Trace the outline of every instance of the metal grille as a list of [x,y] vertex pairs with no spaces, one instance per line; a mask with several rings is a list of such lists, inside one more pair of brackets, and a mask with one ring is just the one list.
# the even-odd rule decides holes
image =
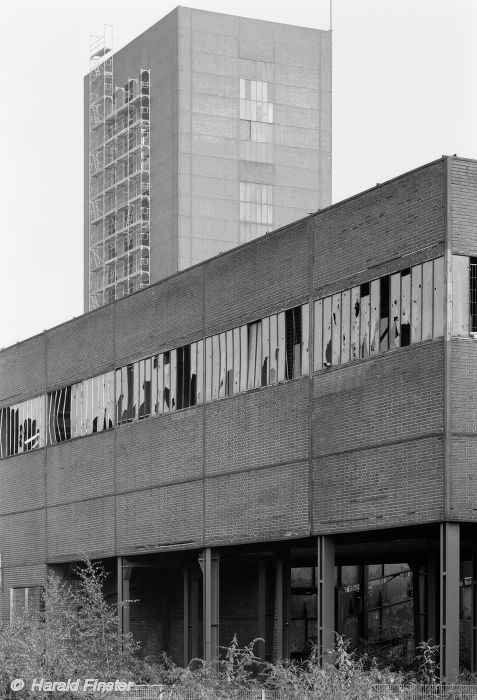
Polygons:
[[470,332],[477,332],[477,259],[471,257],[470,270]]
[[[239,691],[235,694],[231,692],[226,694],[212,691],[183,690],[158,685],[144,686],[138,685],[128,692],[113,697],[109,696],[109,700],[233,700],[294,700],[298,698],[296,692],[274,691],[263,689]],[[415,685],[383,684],[367,688],[365,697],[369,700],[477,700],[477,686],[452,684],[444,685]],[[338,687],[330,692],[326,691],[315,693],[311,692],[299,698],[301,700],[340,700],[343,696]]]

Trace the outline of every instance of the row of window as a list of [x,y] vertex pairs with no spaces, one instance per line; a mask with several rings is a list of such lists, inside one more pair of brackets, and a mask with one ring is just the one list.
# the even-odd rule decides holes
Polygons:
[[209,401],[298,377],[308,372],[309,320],[309,305],[306,304],[207,338],[205,344],[202,340],[131,363],[116,370],[49,392],[46,397],[42,396],[0,410],[0,457],[5,457],[48,445],[53,445],[74,438],[110,429],[117,425],[202,404],[204,399]]
[[[46,397],[39,397],[0,409],[0,457],[5,457],[111,428],[117,425],[189,407],[309,374],[309,304],[305,304],[207,338],[127,365],[118,369],[48,393]],[[441,257],[334,294],[314,302],[314,371],[341,364],[444,335],[444,265]]]
[[362,284],[316,301],[314,307],[314,370],[349,362],[432,338],[442,336],[444,331],[444,263],[441,257]]

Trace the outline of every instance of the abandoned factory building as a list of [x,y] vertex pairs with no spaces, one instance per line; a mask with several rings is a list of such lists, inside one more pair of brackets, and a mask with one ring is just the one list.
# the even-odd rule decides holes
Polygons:
[[477,472],[477,161],[444,157],[157,282],[141,290],[0,352],[0,488],[1,613],[4,619],[35,603],[50,569],[71,577],[71,565],[85,555],[102,561],[109,571],[108,596],[135,600],[121,610],[121,628],[134,632],[150,655],[166,651],[180,664],[199,654],[211,659],[236,632],[241,643],[260,636],[259,657],[304,656],[311,641],[330,648],[334,629],[353,638],[392,639],[397,619],[409,644],[432,638],[440,645],[442,671],[450,678],[459,664],[459,637],[467,637],[471,663],[475,669],[476,596]]

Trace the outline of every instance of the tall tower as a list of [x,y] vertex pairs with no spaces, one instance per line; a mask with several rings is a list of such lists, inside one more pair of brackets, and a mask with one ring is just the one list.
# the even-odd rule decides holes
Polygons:
[[96,308],[255,237],[331,204],[331,32],[248,19],[179,7],[112,56],[110,36],[95,41],[91,48],[91,70],[85,81],[85,248],[85,310]]

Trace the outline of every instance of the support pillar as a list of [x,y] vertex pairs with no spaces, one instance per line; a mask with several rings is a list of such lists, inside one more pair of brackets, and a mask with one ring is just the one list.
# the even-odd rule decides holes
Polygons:
[[325,652],[334,648],[335,616],[335,602],[334,579],[335,557],[335,548],[333,539],[328,536],[317,536],[317,584],[318,590],[317,613],[318,651],[321,657]]
[[127,560],[121,556],[117,556],[117,588],[118,610],[118,634],[128,634],[130,629],[129,620],[130,622],[129,606],[130,594],[130,578],[132,570],[132,567],[127,565]]
[[417,648],[422,641],[427,641],[428,637],[428,601],[428,572],[427,567],[423,562],[415,563],[412,567],[413,608],[413,625],[414,647]]
[[199,627],[199,571],[194,567],[184,567],[183,571],[184,593],[184,656],[183,663],[185,667],[192,659],[199,657],[198,639]]
[[277,652],[277,659],[283,659],[288,658],[289,654],[289,628],[291,573],[289,557],[282,557],[277,560],[276,570],[275,593],[276,608]]
[[258,566],[258,637],[265,641],[258,641],[258,651],[257,656],[263,661],[265,661],[265,650],[267,630],[266,629],[266,591],[267,575],[266,565],[264,562],[260,562]]
[[477,671],[477,534],[472,535],[472,555],[471,559],[472,565],[471,603],[472,617],[471,640],[471,672],[475,674]]
[[199,560],[203,575],[203,615],[204,631],[203,635],[204,643],[204,658],[206,662],[213,663],[217,660],[219,651],[219,553],[209,548],[205,548]]
[[369,579],[369,565],[362,565],[361,569],[360,586],[362,602],[360,633],[361,638],[368,641],[369,631]]
[[441,680],[448,682],[455,682],[459,669],[459,605],[460,553],[460,524],[447,522],[440,525],[440,658]]

